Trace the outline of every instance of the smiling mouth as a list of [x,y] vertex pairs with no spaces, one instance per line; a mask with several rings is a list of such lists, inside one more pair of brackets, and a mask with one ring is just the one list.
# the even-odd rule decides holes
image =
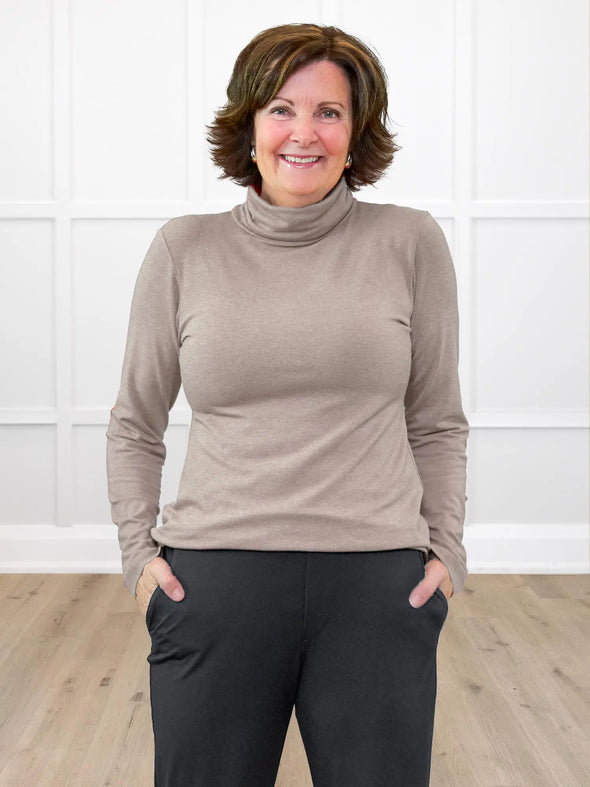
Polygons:
[[311,167],[323,158],[322,156],[293,156],[286,154],[279,154],[279,157],[289,165],[297,167]]

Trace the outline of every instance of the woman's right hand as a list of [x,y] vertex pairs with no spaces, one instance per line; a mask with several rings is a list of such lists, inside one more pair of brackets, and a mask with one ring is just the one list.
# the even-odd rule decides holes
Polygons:
[[145,617],[151,596],[158,586],[174,601],[181,601],[184,597],[184,589],[172,572],[169,563],[161,557],[158,556],[149,561],[145,566],[137,584],[135,597],[139,604]]

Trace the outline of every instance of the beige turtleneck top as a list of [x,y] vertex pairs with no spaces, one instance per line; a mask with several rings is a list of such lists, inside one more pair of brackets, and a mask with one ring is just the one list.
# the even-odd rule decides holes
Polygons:
[[[458,371],[458,319],[456,275],[444,233],[429,212],[393,204],[373,204],[356,200],[343,178],[321,202],[299,208],[272,206],[249,187],[245,201],[224,213],[175,217],[158,229],[138,273],[132,301],[120,387],[106,433],[108,493],[121,547],[124,582],[132,596],[146,562],[161,554],[161,544],[182,548],[341,552],[417,548],[444,561],[458,594],[467,576],[466,554],[462,541],[465,509],[467,421],[462,408]],[[163,439],[181,383],[192,411],[189,439],[177,497],[162,507],[162,526],[156,526],[166,448]]]

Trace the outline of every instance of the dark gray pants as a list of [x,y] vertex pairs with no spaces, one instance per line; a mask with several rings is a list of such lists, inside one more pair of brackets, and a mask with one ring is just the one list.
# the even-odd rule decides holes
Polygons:
[[146,620],[152,644],[149,656],[151,701],[155,748],[155,787],[273,787],[293,706],[306,751],[314,787],[426,787],[429,782],[437,681],[436,654],[439,635],[448,613],[448,604],[440,588],[423,607],[414,609],[407,600],[411,591],[425,576],[423,552],[413,549],[360,552],[330,552],[233,550],[194,550],[166,547],[162,554],[185,589],[185,599],[176,603],[158,587],[150,599]]

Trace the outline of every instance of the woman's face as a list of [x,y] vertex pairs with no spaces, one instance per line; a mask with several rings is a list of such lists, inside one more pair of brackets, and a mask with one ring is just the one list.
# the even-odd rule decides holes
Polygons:
[[[254,114],[254,140],[257,163],[262,179],[261,196],[270,204],[289,207],[299,207],[321,201],[341,178],[349,151],[352,127],[351,91],[347,76],[340,67],[329,61],[318,61],[301,68],[285,82],[276,97]],[[297,158],[317,157],[317,161],[310,163],[289,161],[284,156],[293,156]]]

